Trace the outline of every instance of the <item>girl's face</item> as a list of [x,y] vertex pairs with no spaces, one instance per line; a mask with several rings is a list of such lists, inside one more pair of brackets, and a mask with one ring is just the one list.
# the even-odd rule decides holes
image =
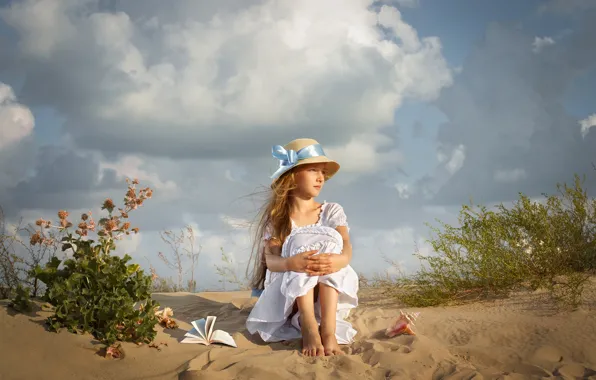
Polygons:
[[295,176],[294,176],[297,188],[296,191],[303,196],[312,197],[318,196],[324,184],[327,173],[326,164],[324,163],[315,163],[313,164],[307,164],[299,166],[296,169]]

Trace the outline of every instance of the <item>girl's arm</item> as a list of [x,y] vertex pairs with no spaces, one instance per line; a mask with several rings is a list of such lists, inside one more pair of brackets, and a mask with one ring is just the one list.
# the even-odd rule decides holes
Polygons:
[[341,268],[346,267],[351,262],[352,256],[352,246],[350,240],[348,229],[346,226],[339,226],[335,229],[341,234],[343,241],[343,248],[342,253],[338,256],[340,256],[340,264]]
[[317,250],[308,251],[288,258],[281,257],[281,244],[272,238],[264,248],[266,267],[272,272],[284,272],[288,271],[301,272],[306,272],[308,267],[311,262],[313,255],[318,254]]
[[306,273],[312,276],[320,276],[334,273],[348,266],[352,258],[352,247],[349,236],[348,228],[345,226],[339,226],[335,229],[341,234],[343,242],[343,249],[341,254],[333,254],[325,253],[314,256],[310,265]]
[[288,271],[288,259],[281,257],[281,245],[274,239],[272,239],[267,241],[264,248],[265,260],[267,268],[272,272],[283,272]]

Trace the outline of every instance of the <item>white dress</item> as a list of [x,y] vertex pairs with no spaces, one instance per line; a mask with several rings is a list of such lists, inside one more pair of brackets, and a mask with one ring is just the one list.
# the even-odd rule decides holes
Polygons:
[[[271,272],[267,269],[264,289],[246,321],[246,327],[251,334],[259,333],[260,337],[266,342],[273,342],[301,338],[299,311],[289,320],[296,298],[304,295],[319,283],[326,284],[338,290],[338,297],[336,335],[339,344],[350,344],[357,332],[346,319],[350,310],[358,305],[358,277],[355,271],[349,265],[339,271],[325,276],[310,276],[306,273],[290,272]],[[340,226],[345,226],[349,228],[343,208],[339,204],[324,202],[321,207],[321,213],[317,224],[298,227],[292,222],[292,231],[283,244],[281,257],[289,257],[310,250],[317,250],[321,253],[341,254],[343,247],[343,239],[335,227]],[[320,325],[320,304],[317,299],[315,303],[315,317]],[[267,235],[262,239],[266,240],[271,236]]]

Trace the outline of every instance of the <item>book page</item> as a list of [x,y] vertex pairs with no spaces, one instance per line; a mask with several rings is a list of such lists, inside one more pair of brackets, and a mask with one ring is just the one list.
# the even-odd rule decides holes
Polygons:
[[191,324],[204,340],[209,340],[207,339],[206,328],[206,322],[204,318],[202,318],[202,319],[191,322]]
[[198,344],[209,345],[209,343],[203,339],[202,338],[198,338],[185,335],[185,337],[184,339],[180,341],[180,343],[193,344]]
[[213,333],[214,326],[216,319],[216,317],[214,316],[208,316],[206,320],[205,331],[206,332],[205,335],[208,341],[210,341],[212,336],[212,331]]
[[184,337],[189,337],[194,338],[206,340],[205,339],[194,327],[192,329],[185,333]]
[[219,343],[229,345],[227,346],[237,347],[237,346],[234,340],[230,334],[224,331],[220,330],[217,330],[212,333],[211,343]]

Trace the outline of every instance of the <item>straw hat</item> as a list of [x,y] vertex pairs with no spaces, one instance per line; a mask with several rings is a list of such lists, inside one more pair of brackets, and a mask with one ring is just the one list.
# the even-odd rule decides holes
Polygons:
[[315,163],[327,163],[327,179],[331,178],[339,170],[340,165],[326,156],[321,145],[315,139],[300,138],[292,141],[284,146],[276,145],[272,147],[272,155],[280,161],[279,167],[271,177],[274,183],[278,179],[286,172],[295,167],[301,165]]

